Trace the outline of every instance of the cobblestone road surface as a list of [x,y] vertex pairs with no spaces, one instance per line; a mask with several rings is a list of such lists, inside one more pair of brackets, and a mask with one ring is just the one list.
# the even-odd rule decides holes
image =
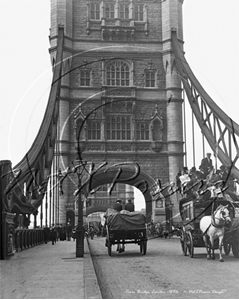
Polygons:
[[239,299],[239,260],[235,258],[230,254],[228,257],[224,255],[225,260],[222,264],[218,260],[218,251],[216,251],[216,261],[207,261],[204,248],[195,248],[195,257],[191,258],[182,254],[180,243],[178,238],[149,240],[147,253],[145,256],[140,253],[138,245],[132,244],[126,245],[126,252],[120,254],[116,251],[116,245],[112,249],[112,257],[108,256],[107,248],[105,246],[105,238],[96,238],[90,241],[90,248],[98,279],[102,294],[102,298],[107,299],[145,299],[149,298],[154,299],[176,299],[180,298],[201,299]]

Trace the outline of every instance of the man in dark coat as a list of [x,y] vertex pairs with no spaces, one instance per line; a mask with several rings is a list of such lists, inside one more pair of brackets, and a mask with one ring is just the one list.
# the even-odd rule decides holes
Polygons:
[[131,200],[128,200],[128,202],[125,207],[125,210],[130,211],[128,212],[133,212],[135,209],[134,203],[131,202]]
[[201,167],[205,175],[208,175],[210,170],[211,170],[213,166],[211,157],[211,153],[207,153],[205,158],[202,159],[201,163]]
[[[113,206],[113,210],[114,209],[119,212],[123,209],[121,202],[122,204],[122,202],[119,198]],[[117,250],[115,250],[120,252],[118,253],[124,252],[124,248],[123,244],[121,247],[120,240],[117,240]]]
[[44,242],[47,244],[50,234],[50,231],[48,227],[46,227],[48,226],[44,227],[43,231],[44,237]]
[[113,209],[117,210],[119,213],[122,209],[121,199],[120,201],[119,198],[113,206]]
[[56,244],[57,234],[56,230],[53,226],[51,229],[51,237],[52,245]]

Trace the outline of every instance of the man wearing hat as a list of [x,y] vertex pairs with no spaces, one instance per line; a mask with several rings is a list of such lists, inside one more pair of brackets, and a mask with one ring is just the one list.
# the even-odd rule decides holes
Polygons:
[[130,212],[134,212],[135,208],[134,203],[131,202],[131,199],[129,199],[127,205],[126,203],[125,210],[126,210]]
[[122,201],[119,199],[118,198],[116,202],[113,206],[113,209],[117,210],[119,213],[122,209],[122,203],[121,205]]
[[203,158],[201,162],[201,166],[200,166],[202,170],[206,176],[208,175],[210,170],[211,170],[213,166],[211,157],[211,153],[207,153],[205,158]]

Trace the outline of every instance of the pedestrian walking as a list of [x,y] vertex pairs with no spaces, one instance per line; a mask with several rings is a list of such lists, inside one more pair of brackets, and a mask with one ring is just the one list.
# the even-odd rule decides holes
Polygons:
[[50,234],[49,229],[46,225],[43,229],[44,240],[45,244],[47,244],[49,237],[49,232]]
[[67,233],[67,240],[70,241],[71,239],[72,227],[69,221],[67,224],[67,229],[66,227]]
[[57,233],[54,227],[52,227],[51,232],[51,237],[52,245],[56,244],[57,237]]

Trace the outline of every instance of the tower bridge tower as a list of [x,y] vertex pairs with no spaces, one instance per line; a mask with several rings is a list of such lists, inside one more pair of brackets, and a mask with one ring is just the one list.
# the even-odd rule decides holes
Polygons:
[[[59,121],[58,150],[56,157],[59,161],[61,169],[64,170],[78,159],[77,146],[80,145],[81,156],[84,161],[93,162],[97,167],[105,161],[110,165],[125,162],[134,162],[140,165],[140,171],[154,180],[159,179],[164,183],[174,181],[179,170],[183,165],[183,157],[182,94],[180,79],[177,72],[171,47],[171,31],[173,27],[177,32],[178,37],[183,43],[182,14],[182,8],[183,0],[143,0],[51,0],[50,54],[53,67],[55,60],[59,25],[64,26],[65,41],[64,46],[64,58],[59,109],[60,113]],[[74,191],[77,187],[77,179],[71,175],[63,183],[64,194],[60,196],[60,223],[66,223],[65,211],[74,203]],[[151,206],[150,218],[157,220],[165,220],[168,201],[153,201],[147,206],[146,211]],[[173,205],[173,215],[178,212],[176,195],[171,195],[170,200]]]

